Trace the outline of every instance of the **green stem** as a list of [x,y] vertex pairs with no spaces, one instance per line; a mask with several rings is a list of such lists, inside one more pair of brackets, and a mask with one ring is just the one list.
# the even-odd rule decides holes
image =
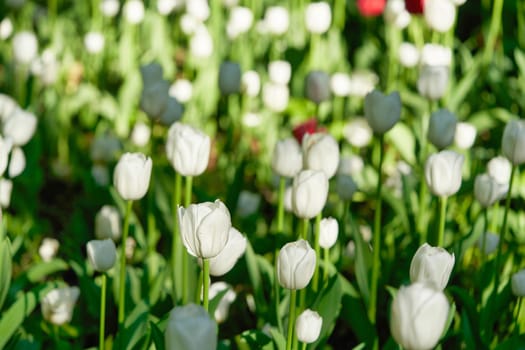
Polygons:
[[183,254],[181,241],[180,238],[180,232],[178,220],[178,206],[180,205],[181,201],[182,176],[177,172],[175,174],[174,188],[172,202],[173,227],[172,248],[172,299],[175,306],[177,299],[177,290],[176,281],[177,277],[180,272],[177,268],[179,266],[177,262],[182,255]]
[[293,337],[293,332],[295,324],[296,303],[296,299],[297,291],[295,290],[290,290],[290,298],[289,311],[288,330],[287,337],[286,350],[290,350],[292,349]]
[[206,311],[208,311],[209,307],[209,295],[208,297],[209,291],[209,259],[203,259],[203,268],[202,266],[203,274],[203,306]]
[[500,268],[502,251],[505,237],[507,229],[507,221],[508,213],[510,209],[511,196],[514,177],[517,168],[516,164],[512,166],[510,181],[506,199],[505,206],[503,221],[500,233],[500,239],[498,245],[494,271],[495,276],[495,280],[493,293],[494,297],[497,296],[498,291],[499,287],[500,277]]
[[302,350],[306,350],[307,346],[307,343],[302,342],[301,349]]
[[[282,322],[279,314],[280,294],[280,287],[278,281],[278,277],[277,264],[279,252],[279,248],[276,243],[274,254],[274,264],[275,268],[274,275],[275,276],[274,281],[274,309],[278,328],[282,333],[283,329]],[[284,226],[284,197],[286,181],[285,177],[281,177],[279,184],[278,200],[277,217],[277,225],[276,230],[278,234],[282,233]]]
[[102,279],[101,293],[100,310],[100,317],[99,340],[99,348],[100,350],[104,350],[104,345],[105,325],[106,303],[107,278],[105,273],[103,273],[101,277]]
[[315,293],[316,292],[318,291],[319,279],[319,262],[321,257],[320,252],[320,246],[319,241],[320,237],[320,224],[322,216],[322,213],[319,213],[316,217],[315,225],[314,244],[314,248],[316,255],[315,267],[314,271],[312,289]]
[[383,148],[384,144],[384,136],[382,133],[379,137],[380,154],[378,170],[378,179],[376,191],[376,207],[374,219],[374,228],[372,240],[373,240],[373,262],[371,279],[370,300],[368,310],[368,315],[372,324],[376,324],[376,317],[377,295],[378,284],[380,265],[380,257],[381,227],[382,185],[382,170],[384,154]]
[[155,184],[154,175],[152,172],[150,179],[150,183],[149,190],[147,196],[147,232],[148,232],[147,236],[148,252],[151,255],[155,251],[155,247],[157,242],[156,229],[156,220],[154,211],[155,195]]
[[446,213],[447,201],[448,197],[446,196],[441,196],[439,199],[440,206],[439,215],[439,226],[438,233],[437,246],[439,247],[443,247],[444,243],[444,236],[446,217]]
[[488,222],[488,208],[484,208],[483,210],[484,220],[484,229],[482,234],[481,253],[481,268],[482,270],[485,262],[485,255],[487,234]]
[[[188,291],[189,287],[188,278],[188,254],[183,253],[182,260],[182,278],[183,282],[182,295],[182,304],[185,305],[188,300]],[[185,207],[188,208],[191,203],[192,197],[192,190],[193,176],[186,176],[185,189],[185,198],[184,196],[185,203]]]
[[125,314],[125,298],[126,276],[126,241],[128,236],[129,228],[129,221],[131,213],[132,206],[133,200],[128,200],[127,202],[124,222],[123,233],[121,243],[120,269],[119,292],[119,304],[118,319],[119,327],[123,326]]
[[328,279],[328,268],[330,261],[330,249],[328,248],[323,248],[323,254],[324,262],[325,266],[323,272],[323,283],[325,283]]
[[520,314],[521,310],[522,302],[524,298],[522,297],[518,297],[518,299],[516,307],[516,314],[514,318],[514,325],[513,332],[516,332],[514,333],[519,334],[520,328],[520,322],[519,324],[520,318]]
[[299,237],[301,239],[307,240],[308,234],[309,223],[309,219],[305,218],[302,221],[302,230]]
[[427,197],[428,193],[428,189],[426,184],[424,166],[427,155],[427,151],[428,145],[427,136],[429,120],[433,107],[432,101],[429,101],[428,107],[429,109],[428,114],[424,113],[421,120],[420,150],[419,159],[421,166],[419,200],[418,215],[417,220],[418,226],[418,230],[420,234],[420,244],[427,242],[427,235],[428,231],[426,222],[425,218]]
[[483,61],[484,65],[488,65],[493,57],[496,40],[500,30],[501,26],[501,21],[503,4],[503,0],[494,0],[493,4],[492,13],[489,31],[486,44],[483,55]]
[[284,223],[284,198],[286,183],[286,179],[283,177],[281,177],[279,183],[278,201],[277,214],[277,225],[276,229],[279,234],[283,231]]

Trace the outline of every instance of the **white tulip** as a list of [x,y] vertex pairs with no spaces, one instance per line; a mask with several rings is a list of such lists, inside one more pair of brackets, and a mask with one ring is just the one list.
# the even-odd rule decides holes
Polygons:
[[0,207],[3,208],[8,208],[10,204],[12,190],[13,186],[13,182],[10,180],[2,178],[0,178]]
[[282,35],[288,31],[289,23],[289,14],[288,10],[284,7],[280,6],[271,6],[266,9],[264,18],[264,22],[268,32],[274,35]]
[[209,32],[205,26],[199,26],[190,40],[190,51],[192,55],[196,58],[206,58],[210,57],[213,52],[214,47],[212,38]]
[[370,144],[373,136],[373,131],[365,118],[361,117],[352,118],[343,128],[343,134],[346,140],[353,146],[359,148],[365,147]]
[[255,71],[251,70],[244,73],[243,73],[241,81],[243,89],[247,95],[251,97],[255,97],[259,94],[260,90],[260,84],[261,86],[259,74]]
[[445,93],[448,86],[450,68],[447,66],[437,66],[423,65],[420,70],[418,79],[417,84],[418,91],[420,95],[431,100],[437,100],[441,98]]
[[48,262],[52,260],[56,255],[60,246],[60,245],[59,241],[53,238],[49,238],[47,237],[42,240],[42,241],[38,251],[39,255],[44,262]]
[[447,284],[455,262],[455,255],[448,253],[445,249],[438,247],[433,247],[425,243],[419,247],[419,248],[413,256],[410,267],[410,278],[412,283],[420,282],[425,283],[438,290],[444,290]]
[[8,39],[11,35],[13,31],[13,24],[10,18],[6,17],[1,21],[0,22],[0,40],[4,40]]
[[377,90],[374,90],[365,96],[364,107],[365,117],[368,123],[374,132],[379,134],[383,134],[389,130],[399,121],[401,114],[401,102],[399,93],[397,91],[390,94],[386,95]]
[[250,8],[237,6],[231,9],[230,15],[228,21],[226,25],[226,30],[229,38],[233,39],[244,33],[248,32],[251,27],[253,23],[253,13]]
[[525,121],[521,120],[513,119],[506,124],[503,134],[502,139],[502,151],[504,156],[514,165],[519,165],[525,163]]
[[11,152],[11,155],[9,163],[8,174],[10,178],[14,178],[21,174],[24,171],[26,167],[26,159],[25,155],[23,151],[20,147],[14,147]]
[[339,145],[333,136],[329,134],[320,132],[311,134],[306,133],[303,138],[302,142],[303,156],[303,161],[305,169],[320,170],[324,171],[328,179],[334,176],[338,168],[340,156]]
[[404,67],[409,68],[415,67],[418,64],[420,56],[419,50],[417,48],[413,43],[404,42],[399,46],[398,53],[400,62]]
[[322,34],[328,31],[330,27],[331,23],[332,17],[331,9],[329,4],[325,2],[312,2],[306,6],[305,13],[305,23],[307,31],[316,34]]
[[102,33],[98,32],[88,32],[84,37],[84,44],[88,53],[95,54],[99,53],[104,49],[105,39]]
[[189,80],[185,79],[177,79],[170,87],[169,92],[170,96],[175,97],[180,103],[185,103],[191,100],[193,93],[193,88],[192,84]]
[[8,95],[0,93],[0,119],[2,122],[6,120],[14,111],[20,108],[18,104],[13,98]]
[[209,18],[210,14],[210,8],[207,0],[193,0],[189,1],[186,1],[186,12],[190,15],[197,19],[198,21],[203,22],[207,20]]
[[[491,232],[485,232],[485,235],[483,235],[478,239],[477,244],[478,247],[482,253],[482,254],[489,255],[496,251],[497,248],[499,243],[499,239],[500,239],[499,235]],[[484,246],[483,245],[483,240],[485,241]],[[485,239],[482,238],[485,237]]]
[[184,305],[173,308],[170,313],[165,332],[165,346],[166,350],[216,350],[218,341],[218,328],[216,323],[202,306],[193,304]]
[[172,124],[168,131],[168,135],[166,143],[166,151],[168,159],[177,172],[184,176],[197,176],[202,174],[207,169],[211,147],[211,142],[210,137],[194,127],[178,122]]
[[319,337],[321,331],[323,319],[318,313],[309,309],[306,309],[297,317],[295,325],[295,329],[297,337],[299,341],[307,344],[315,342]]
[[109,238],[116,242],[120,239],[122,233],[121,224],[121,218],[118,210],[116,207],[109,205],[104,205],[97,213],[95,217],[95,234],[96,238],[101,240]]
[[36,37],[34,33],[26,31],[22,31],[14,35],[12,41],[13,51],[13,55],[16,62],[22,64],[28,64],[32,62],[36,58],[38,51],[38,42]]
[[518,297],[524,297],[525,295],[525,269],[523,269],[512,275],[511,281],[511,289],[514,295]]
[[59,71],[59,64],[55,55],[53,51],[49,47],[42,52],[41,56],[36,58],[31,65],[31,70],[32,74],[38,77],[41,81],[43,85],[48,86],[53,84],[57,80]]
[[383,14],[386,22],[394,26],[398,29],[403,29],[407,27],[410,23],[411,17],[410,13],[405,9],[405,4],[403,0],[388,0],[385,7]]
[[80,294],[80,289],[75,286],[73,287],[64,287],[52,290],[45,295],[41,301],[41,306],[43,318],[55,325],[59,326],[71,321],[73,314],[75,304]]
[[135,146],[142,147],[146,146],[149,142],[151,134],[151,130],[149,126],[146,124],[142,122],[136,122],[132,130],[131,135],[130,137],[132,142]]
[[457,120],[456,116],[452,113],[445,109],[439,109],[431,114],[430,119],[428,131],[427,135],[430,142],[439,149],[443,149],[447,147],[453,143],[455,135]]
[[286,85],[289,83],[291,76],[291,65],[288,61],[278,60],[276,61],[271,61],[268,65],[268,72],[270,81],[274,83],[282,85]]
[[204,259],[212,258],[218,255],[224,248],[228,240],[231,227],[231,220],[229,211],[226,207],[219,199],[214,202],[206,202],[198,204],[192,204],[187,208],[179,207],[178,212],[180,232],[183,243],[190,255]]
[[117,14],[119,10],[119,1],[117,0],[102,0],[100,3],[100,9],[102,14],[106,17],[111,18],[117,15]]
[[348,96],[350,92],[351,86],[351,80],[349,74],[338,72],[333,74],[330,80],[330,86],[331,90],[335,96],[344,97]]
[[328,179],[325,173],[320,170],[309,170],[303,170],[294,177],[292,191],[292,205],[294,213],[299,217],[305,219],[310,219],[320,214],[326,203],[328,194]]
[[187,35],[193,35],[199,28],[204,26],[201,22],[192,16],[186,13],[185,13],[181,16],[180,21],[180,26],[183,33]]
[[36,116],[32,113],[21,109],[17,109],[12,113],[10,114],[4,122],[3,127],[3,133],[6,138],[10,138],[14,146],[23,146],[28,143],[33,136],[36,130],[37,124],[37,120]]
[[421,61],[422,65],[427,65],[436,67],[443,66],[450,67],[452,60],[452,52],[451,48],[444,46],[436,44],[424,44],[421,54]]
[[464,156],[452,151],[446,150],[430,156],[427,160],[425,166],[425,180],[432,193],[437,196],[450,196],[458,192],[461,185],[462,168],[464,160]]
[[88,242],[86,247],[87,253],[88,258],[90,263],[95,270],[101,272],[106,272],[114,266],[116,259],[116,250],[115,243],[110,239],[106,239],[104,240],[92,240]]
[[114,172],[113,183],[120,196],[125,200],[137,200],[143,198],[147,191],[149,186],[152,168],[152,159],[141,153],[125,153],[121,157],[116,166]]
[[439,340],[443,332],[448,318],[449,308],[448,300],[441,290],[437,290],[422,283],[414,283],[409,286],[400,288],[397,292],[392,303],[390,322],[390,329],[393,337],[404,349],[431,349],[435,347]]
[[243,115],[242,120],[243,125],[249,128],[254,128],[260,125],[262,121],[262,119],[260,115],[256,113],[250,112],[248,112]]
[[230,285],[222,281],[218,281],[211,284],[209,288],[209,300],[211,300],[220,293],[227,289],[227,291],[220,300],[215,310],[214,314],[214,318],[217,323],[222,323],[228,318],[230,305],[235,301],[237,295]]
[[247,242],[246,238],[235,228],[231,227],[228,233],[227,241],[223,249],[219,253],[218,255],[209,259],[209,267],[210,275],[215,276],[222,276],[231,270],[241,256],[245,253]]
[[487,171],[490,176],[495,179],[496,182],[503,185],[509,185],[511,176],[512,166],[509,160],[502,156],[498,156],[493,158],[488,162],[487,167]]
[[330,248],[334,246],[337,241],[338,234],[339,230],[339,226],[337,220],[331,217],[323,218],[320,222],[320,228],[319,245],[323,248]]
[[6,170],[8,165],[9,155],[11,151],[12,147],[12,143],[11,139],[8,138],[6,139],[1,136],[0,137],[0,177],[3,176],[3,175]]
[[310,246],[307,241],[301,239],[297,241],[288,243],[282,247],[279,253],[277,264],[278,282],[282,287],[293,290],[297,290],[305,288],[308,284],[313,276],[316,262],[316,256],[315,252]]
[[500,184],[493,178],[487,173],[476,175],[474,186],[474,192],[476,200],[485,208],[489,207],[499,200],[505,197],[508,191],[509,184]]
[[364,167],[364,161],[360,156],[356,155],[351,155],[347,156],[343,156],[340,158],[339,165],[337,170],[337,174],[354,176],[360,174]]
[[427,23],[430,28],[439,32],[444,33],[451,29],[455,21],[456,17],[456,6],[449,0],[425,0],[424,7],[424,17]]
[[264,84],[262,96],[264,105],[270,110],[277,113],[282,112],[287,108],[289,100],[289,88],[285,85],[277,84],[269,82]]
[[185,4],[183,0],[157,0],[157,10],[161,15],[165,15],[166,16],[176,9],[181,7]]
[[144,3],[140,0],[127,0],[123,6],[123,15],[126,21],[132,24],[138,24],[142,22],[144,18],[145,12]]
[[377,84],[379,80],[378,76],[374,72],[370,71],[355,71],[350,75],[351,82],[351,86],[349,94],[350,96],[363,97],[367,95],[368,93],[372,91]]
[[464,150],[469,149],[472,147],[475,141],[477,133],[476,127],[474,125],[467,122],[460,122],[456,124],[456,128],[454,142],[457,147]]

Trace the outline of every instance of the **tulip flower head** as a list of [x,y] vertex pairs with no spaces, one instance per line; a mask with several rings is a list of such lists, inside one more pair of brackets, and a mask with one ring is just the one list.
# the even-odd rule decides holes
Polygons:
[[217,336],[218,330],[216,322],[211,318],[206,310],[201,306],[193,304],[176,307],[170,312],[165,332],[165,346],[167,350],[178,350],[182,349],[189,350],[216,350],[218,341]]
[[296,290],[305,288],[308,284],[313,276],[316,260],[316,256],[315,252],[310,246],[307,241],[301,239],[297,241],[288,243],[282,247],[279,253],[277,264],[278,280],[281,286],[288,289]]
[[60,246],[60,245],[59,241],[53,238],[47,238],[47,237],[43,239],[38,251],[40,256],[44,262],[47,262],[52,260],[56,255]]
[[407,42],[403,42],[399,47],[398,51],[399,59],[401,65],[407,68],[411,68],[416,66],[418,64],[420,55],[419,51],[415,45],[411,43]]
[[505,157],[514,165],[519,165],[525,163],[525,120],[517,120],[515,119],[508,122],[504,130],[502,140],[502,151]]
[[90,263],[96,271],[105,272],[112,268],[114,266],[116,259],[116,248],[113,240],[109,239],[103,240],[92,240],[88,242],[86,247],[87,251],[88,258]]
[[217,256],[210,258],[209,261],[210,275],[215,276],[222,276],[231,270],[239,259],[245,252],[247,244],[246,237],[241,234],[237,229],[231,227],[229,231],[227,241],[224,247]]
[[12,40],[13,50],[13,56],[16,62],[22,64],[27,64],[31,63],[33,59],[37,56],[38,50],[38,43],[37,38],[34,33],[25,31],[15,34]]
[[109,205],[104,205],[97,213],[95,217],[95,236],[99,239],[105,239],[109,238],[116,242],[120,238],[122,233],[121,226],[121,220],[119,212],[117,208],[113,206]]
[[114,172],[113,183],[119,194],[124,200],[137,200],[144,197],[148,189],[150,181],[152,166],[152,159],[141,153],[125,153],[120,159],[115,168]]
[[285,7],[281,6],[272,6],[267,8],[264,17],[264,23],[266,28],[270,34],[277,35],[281,35],[287,32],[289,26],[290,16],[288,11]]
[[262,95],[264,106],[271,111],[278,113],[283,112],[287,108],[289,100],[289,94],[290,94],[288,86],[270,82],[266,82],[263,87]]
[[337,241],[338,234],[339,230],[339,226],[337,220],[331,217],[323,218],[320,222],[320,229],[319,244],[322,248],[326,248],[328,249],[335,245]]
[[297,317],[295,325],[295,329],[297,337],[299,341],[307,344],[315,342],[319,337],[321,331],[323,319],[318,313],[309,309],[306,309]]
[[464,160],[464,156],[452,151],[446,150],[430,156],[427,160],[425,166],[425,176],[426,182],[433,194],[437,196],[449,196],[457,193],[461,185],[462,175],[462,168]]
[[280,176],[287,177],[293,177],[302,169],[303,163],[303,156],[301,148],[298,142],[293,138],[289,138],[278,141],[273,151],[272,166],[273,171]]
[[313,102],[318,105],[326,100],[330,99],[330,76],[326,73],[322,71],[311,71],[306,77],[305,87],[306,91],[306,97]]
[[441,109],[436,111],[431,114],[428,131],[428,138],[430,142],[440,150],[445,148],[452,144],[454,140],[456,129],[457,120],[456,116],[452,113],[445,109]]
[[177,172],[184,176],[197,176],[202,174],[207,168],[211,149],[211,142],[210,137],[198,129],[183,123],[177,122],[169,127],[166,145],[166,153],[169,161]]
[[508,159],[502,156],[498,156],[491,159],[487,164],[487,171],[489,175],[498,183],[504,185],[509,185],[511,176],[512,165]]
[[282,85],[286,85],[289,83],[291,76],[291,65],[288,61],[279,60],[275,61],[271,61],[268,65],[268,72],[270,81],[274,83]]
[[330,86],[331,90],[335,96],[341,97],[345,97],[349,95],[351,87],[351,81],[350,76],[346,73],[341,72],[337,72],[332,75],[330,79]]
[[306,28],[310,33],[321,34],[327,32],[330,27],[332,16],[331,9],[329,4],[325,2],[312,2],[307,5],[305,11],[305,24]]
[[307,169],[302,171],[294,177],[292,191],[292,205],[294,213],[299,217],[305,219],[310,219],[318,215],[325,206],[328,194],[328,179],[324,171]]
[[507,184],[502,184],[498,183],[495,179],[488,174],[484,173],[476,176],[474,186],[474,194],[476,199],[482,206],[486,208],[491,206],[497,201],[505,197],[508,191],[509,185]]
[[328,179],[334,176],[338,168],[340,157],[339,145],[333,136],[327,133],[320,133],[305,134],[302,141],[303,157],[303,162],[306,169],[321,170],[325,172]]
[[364,109],[365,117],[373,131],[378,134],[383,134],[389,130],[399,121],[401,114],[401,102],[399,92],[394,92],[388,95],[385,95],[378,90],[374,90],[365,96]]
[[411,262],[410,269],[410,278],[412,283],[420,282],[425,283],[438,290],[444,290],[447,284],[455,262],[455,258],[454,254],[449,254],[445,249],[438,247],[432,247],[425,242],[416,252]]
[[443,33],[447,32],[453,25],[456,19],[456,6],[452,1],[448,0],[426,0],[424,7],[424,17],[427,24],[430,28],[436,31]]
[[43,318],[55,325],[62,325],[72,320],[74,306],[80,294],[80,291],[78,287],[74,286],[75,287],[65,287],[51,290],[50,292],[45,295],[41,301],[41,306]]
[[469,149],[472,147],[476,139],[477,131],[475,126],[467,122],[458,122],[456,125],[456,129],[455,133],[454,142],[457,147],[464,150]]

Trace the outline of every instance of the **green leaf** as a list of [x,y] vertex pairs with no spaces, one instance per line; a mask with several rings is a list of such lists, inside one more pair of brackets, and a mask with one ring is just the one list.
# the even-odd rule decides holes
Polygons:
[[212,319],[214,318],[214,314],[222,299],[230,289],[230,287],[228,287],[216,294],[209,302],[208,312]]
[[317,298],[313,305],[312,310],[317,311],[322,318],[323,319],[321,331],[318,339],[314,344],[313,348],[318,348],[320,344],[324,344],[328,339],[333,330],[336,321],[341,310],[341,301],[343,294],[341,283],[339,275],[334,275],[329,281]]
[[148,322],[149,306],[144,302],[142,301],[137,304],[131,313],[126,317],[125,322],[124,329],[117,334],[117,338],[115,340],[115,347],[119,349],[133,349],[146,333],[148,328]]
[[69,269],[69,265],[65,261],[61,259],[55,259],[48,262],[39,263],[33,266],[28,270],[26,275],[29,282],[33,283],[38,282],[44,280],[48,276],[54,273],[64,271]]
[[253,288],[254,296],[256,304],[256,312],[260,314],[260,308],[265,306],[266,304],[263,294],[263,289],[261,279],[261,275],[259,269],[259,265],[257,262],[257,256],[254,251],[249,241],[247,241],[247,245],[245,255],[245,259],[250,280],[251,284]]
[[275,349],[271,338],[261,331],[257,330],[247,330],[236,337],[236,342],[238,347],[242,350],[246,349],[247,350],[256,349],[267,350],[271,350]]
[[12,260],[11,253],[9,237],[8,239],[7,237],[0,242],[0,311],[2,308],[2,306],[5,300],[10,286],[12,274]]
[[152,339],[155,346],[156,350],[164,350],[165,348],[164,334],[163,333],[155,323],[151,322],[150,321],[151,333]]
[[286,347],[286,340],[284,336],[277,328],[273,327],[271,328],[270,329],[270,333],[272,337],[277,350],[284,350]]
[[388,132],[387,137],[388,141],[394,145],[406,162],[413,164],[416,162],[415,151],[415,140],[414,133],[403,123],[398,123]]
[[362,235],[360,234],[359,229],[355,224],[354,220],[351,220],[352,237],[353,237],[355,244],[356,251],[355,270],[357,282],[361,295],[366,304],[368,304],[369,296],[368,268],[371,264],[372,259],[370,249],[367,243],[363,239]]

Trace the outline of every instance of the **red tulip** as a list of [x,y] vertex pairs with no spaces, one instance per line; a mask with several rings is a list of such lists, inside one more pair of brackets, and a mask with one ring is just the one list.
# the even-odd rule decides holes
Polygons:
[[318,131],[316,119],[312,118],[300,124],[293,129],[293,134],[297,141],[301,144],[302,142],[303,137],[306,133],[311,134],[316,133],[314,132]]
[[424,0],[405,0],[405,6],[407,11],[413,14],[422,14],[424,10]]
[[386,2],[386,0],[357,0],[357,6],[362,16],[368,17],[381,15],[384,9]]

